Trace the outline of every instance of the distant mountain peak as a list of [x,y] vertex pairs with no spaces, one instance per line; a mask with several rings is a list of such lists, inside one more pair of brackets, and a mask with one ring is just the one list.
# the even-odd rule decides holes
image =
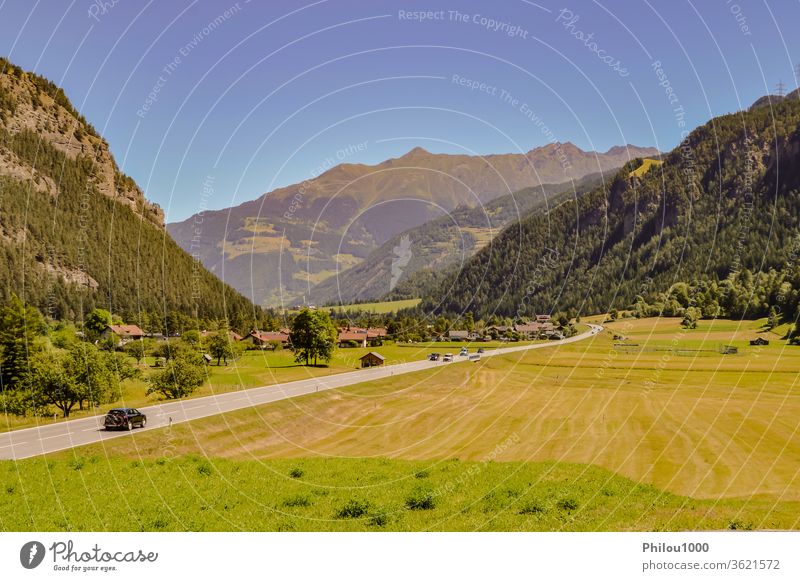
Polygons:
[[402,158],[413,157],[411,156],[431,155],[431,152],[420,146],[416,146],[404,155],[403,154]]

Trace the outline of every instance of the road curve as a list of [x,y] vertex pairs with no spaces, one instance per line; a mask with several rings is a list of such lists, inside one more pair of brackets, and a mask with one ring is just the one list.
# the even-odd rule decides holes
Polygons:
[[[312,378],[192,399],[175,401],[138,408],[148,416],[145,431],[169,426],[170,420],[175,424],[232,411],[326,390],[339,388],[397,375],[448,365],[466,362],[468,358],[456,357],[452,363],[433,362],[426,359],[383,367],[375,367],[318,378]],[[143,430],[106,432],[102,427],[104,415],[7,432],[0,434],[0,459],[24,459],[119,437],[126,437]],[[485,352],[481,357],[488,357],[576,342],[598,334],[603,328],[598,325],[590,325],[588,331],[566,339],[535,344],[495,349]]]

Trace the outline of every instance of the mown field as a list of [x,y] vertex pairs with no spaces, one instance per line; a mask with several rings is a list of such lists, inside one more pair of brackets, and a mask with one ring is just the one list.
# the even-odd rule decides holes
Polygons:
[[332,307],[335,310],[347,312],[361,311],[364,312],[370,312],[378,314],[384,314],[396,312],[402,309],[412,308],[418,305],[422,300],[418,298],[416,299],[409,299],[393,301],[374,302],[368,303],[362,303],[347,305],[339,305]]
[[[7,487],[14,488],[0,512],[5,528],[25,528],[20,515],[32,514],[37,527],[93,527],[104,518],[105,500],[72,522],[58,507],[93,502],[95,487],[124,505],[126,515],[147,507],[135,525],[111,524],[108,528],[309,530],[666,530],[742,528],[800,528],[800,391],[797,384],[800,349],[761,329],[762,321],[701,321],[698,330],[681,330],[678,319],[627,319],[610,323],[602,334],[582,342],[438,368],[298,398],[133,435],[18,464],[5,463]],[[430,510],[407,507],[416,489],[423,499],[433,490],[437,499]],[[771,340],[768,347],[749,347],[749,340],[760,335]],[[720,355],[719,344],[739,346],[737,355]],[[372,519],[385,512],[395,515],[378,526]],[[351,500],[354,518],[340,515]],[[295,466],[304,473],[299,479],[287,476]]]
[[[704,322],[694,331],[681,330],[677,319],[628,320],[612,323],[600,336],[577,343],[499,357],[484,358],[481,362],[443,367],[238,411],[174,427],[169,440],[176,454],[201,454],[216,458],[261,459],[296,457],[345,457],[479,460],[508,438],[516,437],[519,441],[498,454],[497,461],[555,461],[595,465],[676,494],[702,498],[729,498],[765,495],[777,500],[800,500],[800,390],[797,385],[800,349],[773,337],[769,347],[750,348],[742,345],[757,332],[758,323]],[[140,458],[159,457],[166,435],[155,430],[92,447],[85,453]],[[715,350],[720,341],[741,345],[739,355],[721,355]],[[627,336],[629,347],[615,347],[614,334]]]
[[0,529],[47,531],[432,531],[560,531],[797,528],[798,503],[763,500],[699,501],[672,495],[593,467],[559,463],[522,463],[494,462],[490,456],[479,462],[366,459],[314,459],[257,461],[210,459],[198,456],[140,461],[80,454],[74,456],[0,463]]
[[[207,367],[208,379],[199,389],[186,399],[216,394],[351,371],[360,367],[359,358],[369,351],[376,351],[384,356],[388,365],[423,359],[433,352],[452,352],[456,354],[463,345],[474,351],[479,347],[489,349],[508,345],[497,342],[476,343],[452,342],[402,344],[387,342],[381,347],[336,349],[334,357],[327,366],[307,367],[295,362],[292,350],[284,349],[274,351],[246,350],[239,358],[224,365],[217,366],[215,361]],[[69,420],[105,412],[114,407],[141,407],[162,401],[156,395],[146,396],[147,384],[142,380],[130,380],[123,383],[123,396],[120,400],[101,406],[94,410],[84,410],[74,409]],[[0,431],[5,431],[64,421],[64,417],[28,417],[22,418],[0,413]],[[138,366],[144,377],[158,369],[153,367],[155,359],[149,356]],[[530,342],[519,342],[512,345],[522,345]]]

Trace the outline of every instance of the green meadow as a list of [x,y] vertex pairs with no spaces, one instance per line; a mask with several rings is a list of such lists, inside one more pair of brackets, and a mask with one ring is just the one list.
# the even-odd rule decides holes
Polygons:
[[595,467],[562,463],[462,462],[457,460],[411,461],[381,459],[296,459],[261,461],[239,461],[191,456],[140,461],[76,452],[52,458],[0,463],[0,526],[1,530],[75,531],[584,531],[797,528],[798,502],[775,503],[769,500],[695,500],[659,491]]

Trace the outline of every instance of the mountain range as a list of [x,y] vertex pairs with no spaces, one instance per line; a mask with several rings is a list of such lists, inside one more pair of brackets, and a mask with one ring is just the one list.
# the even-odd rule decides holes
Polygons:
[[[544,184],[557,184],[579,179],[589,174],[614,170],[634,158],[659,155],[653,147],[619,146],[602,153],[584,151],[570,143],[552,143],[524,153],[477,156],[430,153],[418,146],[402,156],[374,165],[342,163],[305,182],[277,189],[233,208],[203,212],[201,231],[198,235],[198,216],[167,225],[167,230],[180,246],[198,256],[206,267],[258,304],[275,306],[291,304],[313,296],[332,297],[326,286],[316,294],[314,287],[361,263],[393,237],[461,208],[479,208],[502,196]],[[384,281],[388,292],[391,279]]]

